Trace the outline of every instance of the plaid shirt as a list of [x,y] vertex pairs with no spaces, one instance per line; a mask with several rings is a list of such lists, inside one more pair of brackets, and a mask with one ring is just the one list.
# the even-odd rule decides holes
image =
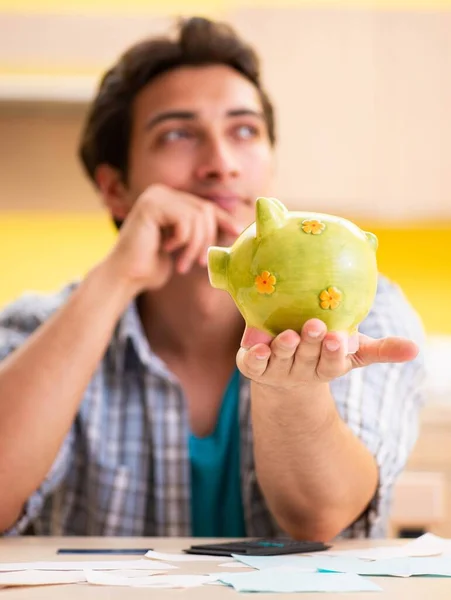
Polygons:
[[[189,425],[186,405],[181,388],[176,378],[152,351],[144,334],[134,302],[120,318],[107,350],[85,392],[75,421],[42,485],[29,499],[19,520],[6,534],[11,535],[32,532],[43,535],[151,536],[187,536],[191,535],[190,512],[190,468],[188,450]],[[376,458],[379,469],[379,488],[368,510],[348,529],[342,533],[342,537],[384,536],[387,523],[392,489],[397,476],[404,466],[417,436],[418,412],[422,402],[420,383],[424,371],[421,357],[407,364],[378,364],[355,370],[331,383],[331,389],[340,415]],[[249,381],[241,375],[240,386],[241,483],[247,536],[273,536],[281,533],[266,505],[256,477],[253,453]],[[0,360],[22,344],[33,331],[65,302],[76,284],[53,296],[26,295],[5,309],[0,316]],[[422,343],[423,333],[418,318],[397,287],[381,277],[373,309],[360,328],[361,332],[376,338],[391,335],[407,336]]]

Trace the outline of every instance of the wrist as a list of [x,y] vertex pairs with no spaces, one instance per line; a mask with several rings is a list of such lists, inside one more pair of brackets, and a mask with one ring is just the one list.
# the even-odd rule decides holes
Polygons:
[[316,435],[321,432],[329,431],[341,420],[335,405],[328,383],[318,383],[306,384],[291,388],[277,388],[252,381],[251,388],[252,411],[256,411],[274,423],[278,423],[289,429],[294,426],[297,431]]
[[328,382],[314,382],[298,383],[287,386],[282,384],[274,384],[253,380],[252,383],[253,388],[260,394],[268,398],[275,397],[289,400],[293,398],[298,402],[303,399],[310,399],[314,397],[330,396],[330,388]]
[[125,308],[135,296],[139,293],[140,289],[136,282],[121,271],[112,258],[108,257],[98,264],[88,273],[87,280],[96,281],[96,283],[101,289],[103,294],[106,295],[120,305],[120,307]]

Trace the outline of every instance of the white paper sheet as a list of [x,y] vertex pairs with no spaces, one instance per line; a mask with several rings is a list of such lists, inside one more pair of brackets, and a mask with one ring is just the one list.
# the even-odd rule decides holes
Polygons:
[[176,562],[214,562],[218,563],[218,561],[223,560],[224,557],[218,556],[203,555],[187,554],[182,553],[180,554],[175,554],[165,553],[153,551],[148,551],[145,555],[146,557],[151,559],[158,560]]
[[86,569],[91,570],[155,570],[168,570],[177,568],[176,566],[158,561],[155,561],[143,558],[144,559],[132,560],[91,561],[53,561],[55,562],[46,561],[15,563],[0,563],[0,572],[25,571],[31,570],[60,571],[81,571]]
[[442,538],[430,533],[428,533],[406,544],[403,548],[408,551],[408,555],[413,557],[428,556],[440,554],[451,554],[451,539]]
[[208,575],[155,575],[151,576],[134,578],[122,577],[112,573],[105,573],[94,571],[85,571],[86,580],[91,584],[96,585],[118,586],[133,587],[172,588],[188,588],[197,587],[209,582],[213,579]]
[[218,565],[218,567],[223,568],[245,568],[249,566],[239,562],[226,562]]
[[12,572],[4,573],[0,573],[0,587],[5,586],[11,587],[14,586],[34,586],[60,584],[69,584],[73,583],[86,582],[86,578],[83,572],[77,571],[65,571],[42,571],[31,570],[27,571]]
[[93,572],[105,572],[108,574],[113,574],[116,576],[132,578],[166,574],[168,573],[168,569],[158,570],[153,569],[151,570],[131,570],[97,571]]
[[383,546],[375,548],[344,550],[329,550],[319,553],[324,556],[345,556],[359,558],[366,560],[372,560],[407,557],[419,557],[436,556],[444,554],[451,554],[451,539],[445,539],[430,533],[428,533],[412,541],[402,545],[396,546]]

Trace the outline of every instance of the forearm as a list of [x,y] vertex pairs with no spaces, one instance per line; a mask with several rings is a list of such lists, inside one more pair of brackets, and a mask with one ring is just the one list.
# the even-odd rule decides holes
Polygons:
[[74,292],[68,302],[31,336],[24,345],[2,362],[0,366],[0,489],[9,491],[3,494],[0,510],[0,530],[5,529],[14,521],[24,502],[41,483],[49,469],[73,421],[85,390],[104,352],[118,318],[130,299],[129,293],[125,285],[119,285],[109,264],[105,262],[93,270]]
[[258,480],[270,508],[280,525],[290,534],[299,538],[327,540],[332,538],[357,518],[367,506],[376,491],[378,477],[376,464],[372,455],[341,419],[336,409],[328,384],[292,388],[291,392],[278,393],[276,389],[253,382],[251,394],[255,460]]

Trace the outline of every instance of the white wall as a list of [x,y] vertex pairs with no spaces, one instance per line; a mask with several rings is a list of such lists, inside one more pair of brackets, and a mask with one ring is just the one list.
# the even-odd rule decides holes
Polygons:
[[[449,116],[451,101],[451,11],[377,11],[295,8],[245,9],[229,15],[229,19],[258,47],[263,59],[265,79],[277,105],[279,125],[279,173],[277,194],[289,204],[333,212],[339,207],[341,213],[360,217],[421,220],[451,218],[451,120]],[[96,205],[92,191],[81,178],[74,154],[84,108],[47,108],[39,104],[12,108],[4,103],[0,105],[0,181],[5,182],[0,207],[27,207],[30,202],[44,208],[51,207],[91,209]],[[0,98],[14,97],[10,74],[26,65],[30,72],[98,74],[129,44],[146,34],[165,31],[171,21],[163,18],[110,16],[0,15],[0,66]],[[94,80],[87,78],[80,89],[82,98],[91,97]],[[61,94],[72,95],[65,82],[61,80]]]

